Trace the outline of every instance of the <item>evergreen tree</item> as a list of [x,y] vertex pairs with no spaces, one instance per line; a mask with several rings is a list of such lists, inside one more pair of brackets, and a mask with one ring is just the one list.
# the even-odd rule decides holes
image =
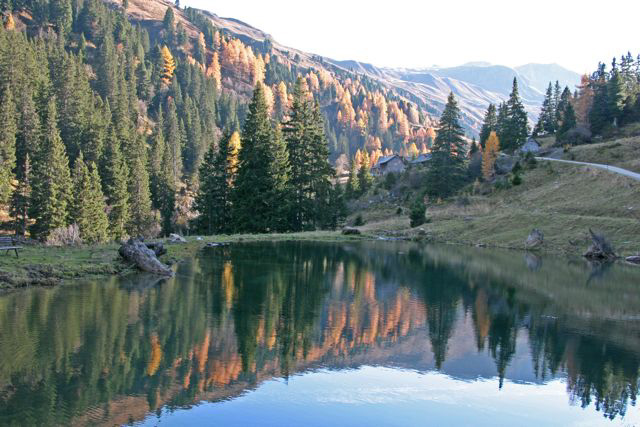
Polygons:
[[320,213],[326,211],[329,201],[331,184],[330,179],[334,173],[328,161],[329,152],[324,132],[324,121],[319,109],[310,98],[304,80],[299,77],[293,95],[293,104],[288,119],[283,125],[283,132],[285,136],[291,169],[289,176],[289,184],[291,191],[291,230],[298,231],[314,226],[319,217]]
[[563,117],[562,123],[558,131],[558,140],[561,141],[565,140],[566,135],[570,130],[575,128],[577,123],[576,118],[575,111],[571,103],[567,102],[564,108]]
[[[508,109],[505,101],[499,105],[498,110],[497,122],[496,131],[498,137],[503,138],[507,133],[507,129],[509,117]],[[485,143],[486,145],[486,140]]]
[[265,232],[279,226],[283,205],[282,197],[288,171],[288,159],[286,159],[286,147],[282,141],[278,141],[276,134],[270,123],[268,110],[264,95],[264,89],[261,83],[256,85],[242,133],[236,182],[232,196],[234,221],[238,232]]
[[445,198],[455,193],[463,184],[465,175],[464,164],[464,157],[466,153],[463,140],[464,132],[459,122],[460,118],[460,111],[453,93],[450,93],[447,103],[440,119],[437,135],[432,148],[432,154],[431,167],[427,175],[428,194],[432,197]]
[[71,215],[73,223],[77,224],[80,232],[80,236],[85,243],[93,244],[105,242],[108,238],[108,219],[105,210],[104,198],[101,187],[99,175],[95,164],[92,164],[91,171],[87,166],[84,160],[82,153],[78,157],[75,162],[73,179],[75,194],[75,201]]
[[103,178],[103,185],[109,210],[109,229],[112,237],[117,240],[122,240],[127,236],[126,229],[129,219],[129,194],[127,184],[129,180],[129,171],[121,150],[120,143],[116,137],[113,127],[111,127],[109,131],[104,157]]
[[485,114],[484,121],[481,129],[480,136],[480,146],[484,149],[486,141],[492,131],[497,131],[498,123],[498,118],[496,112],[496,108],[494,104],[490,104]]
[[146,148],[142,142],[136,139],[132,148],[130,156],[133,157],[129,160],[130,168],[130,176],[128,185],[129,193],[129,221],[127,225],[127,231],[130,236],[147,236],[152,235],[153,231],[154,221],[151,210],[151,202],[149,184],[149,177],[146,165],[147,161],[146,154]]
[[17,129],[15,105],[13,101],[11,91],[6,88],[1,99],[0,110],[0,206],[8,202],[12,191],[13,170],[16,165],[16,137]]
[[353,198],[357,197],[360,193],[360,187],[358,175],[358,165],[355,158],[349,163],[351,164],[349,174],[345,195],[349,198]]
[[608,100],[608,113],[609,113],[611,122],[619,124],[622,116],[624,105],[624,83],[619,71],[616,69],[612,70],[610,78],[607,84]]
[[72,11],[71,0],[49,0],[50,20],[55,25],[58,32],[61,36],[64,36],[70,32],[72,23],[73,15]]
[[371,172],[370,158],[367,152],[363,151],[361,163],[360,168],[358,172],[358,180],[360,187],[360,191],[365,194],[371,187],[373,183],[373,178]]
[[541,110],[538,122],[536,125],[534,132],[535,135],[544,134],[553,134],[556,129],[556,122],[554,108],[553,88],[551,82],[550,82],[547,89]]
[[608,86],[603,76],[592,83],[594,94],[593,103],[589,113],[589,121],[592,133],[597,135],[602,133],[605,128],[611,124],[612,120],[612,115],[610,112],[611,103],[609,101],[608,90]]
[[20,114],[16,144],[16,168],[18,180],[22,178],[22,172],[26,170],[24,166],[26,161],[27,157],[31,157],[31,161],[39,150],[41,135],[41,124],[39,115],[38,115],[31,91],[26,91],[23,95],[22,104],[20,108]]
[[227,233],[232,231],[231,226],[233,220],[232,215],[231,195],[236,173],[238,149],[237,142],[237,133],[232,133],[230,129],[226,129],[219,144],[218,151],[212,143],[200,167],[200,188],[195,203],[195,210],[199,211],[198,224],[198,229],[209,236],[215,233]]
[[505,150],[513,151],[527,140],[528,132],[528,121],[527,114],[521,101],[519,96],[517,78],[513,79],[513,88],[507,103],[507,112],[508,116],[502,138],[500,140]]
[[72,191],[72,185],[68,158],[57,127],[57,117],[55,101],[52,97],[48,104],[47,113],[43,135],[43,140],[35,164],[32,185],[32,198],[30,208],[29,217],[35,220],[30,229],[32,235],[42,240],[46,239],[52,230],[69,225],[70,206],[73,202]]
[[558,104],[557,109],[555,120],[556,120],[555,126],[556,130],[559,129],[563,121],[563,115],[567,105],[571,102],[572,98],[572,94],[568,87],[565,87],[561,95],[560,100]]
[[10,209],[10,215],[15,219],[14,224],[14,228],[17,235],[24,236],[26,235],[29,217],[29,209],[31,197],[31,167],[29,154],[26,154],[21,170],[19,172],[18,185],[13,194],[12,197]]

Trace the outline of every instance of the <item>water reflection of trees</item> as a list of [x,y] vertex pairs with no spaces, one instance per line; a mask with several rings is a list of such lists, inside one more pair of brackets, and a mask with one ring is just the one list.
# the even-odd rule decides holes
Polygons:
[[[363,363],[383,363],[393,357],[397,345],[424,330],[429,341],[420,348],[433,355],[433,367],[441,370],[447,359],[449,345],[463,313],[472,319],[477,350],[492,355],[501,385],[515,353],[518,334],[526,334],[536,376],[542,380],[565,374],[571,400],[583,406],[593,405],[610,418],[624,414],[629,403],[636,403],[640,349],[615,339],[612,330],[624,334],[629,325],[601,320],[583,320],[561,311],[549,318],[549,304],[532,297],[530,288],[506,276],[455,259],[456,248],[438,252],[409,246],[289,244],[252,244],[215,250],[179,267],[176,279],[140,287],[125,283],[97,283],[51,290],[36,290],[0,297],[0,423],[5,424],[67,424],[73,421],[125,423],[163,405],[176,408],[202,399],[214,400],[232,397],[268,378],[290,375],[316,366],[343,367]],[[545,274],[546,261],[537,274]],[[522,268],[532,274],[522,260]]]

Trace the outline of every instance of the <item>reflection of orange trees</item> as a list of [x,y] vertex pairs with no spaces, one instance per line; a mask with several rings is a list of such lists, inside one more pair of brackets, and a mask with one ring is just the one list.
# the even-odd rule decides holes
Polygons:
[[222,279],[222,285],[224,292],[225,303],[228,309],[233,302],[234,290],[233,268],[230,261],[226,261],[223,266]]
[[153,376],[157,371],[159,367],[160,363],[162,359],[163,353],[161,346],[158,340],[158,336],[154,333],[151,338],[151,356],[148,363],[147,367],[146,372],[148,376]]

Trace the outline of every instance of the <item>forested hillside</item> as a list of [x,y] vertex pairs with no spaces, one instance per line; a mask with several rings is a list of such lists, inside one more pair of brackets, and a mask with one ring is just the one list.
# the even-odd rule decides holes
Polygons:
[[[2,2],[4,26],[0,31],[0,94],[2,104],[0,204],[9,212],[7,227],[47,240],[53,231],[78,223],[82,237],[88,242],[193,228],[197,211],[193,208],[205,152],[217,148],[224,129],[227,136],[243,130],[253,89],[259,85],[274,132],[282,139],[279,123],[288,121],[293,106],[295,86],[312,103],[303,107],[306,115],[316,107],[326,119],[316,118],[326,138],[330,159],[343,165],[361,149],[366,149],[374,158],[392,151],[411,155],[425,150],[435,135],[428,116],[419,107],[369,79],[344,70],[315,69],[298,55],[276,50],[269,39],[251,46],[217,29],[208,17],[193,9],[182,10],[172,4],[155,1],[106,2],[99,0],[22,0]],[[286,220],[297,229],[318,224],[319,218],[301,218],[299,212]],[[305,189],[308,200],[318,195]],[[281,227],[260,227],[264,229],[285,229]]]

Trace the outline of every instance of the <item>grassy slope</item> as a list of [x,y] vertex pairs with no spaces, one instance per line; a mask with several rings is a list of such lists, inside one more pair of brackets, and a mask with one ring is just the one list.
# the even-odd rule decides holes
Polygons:
[[[545,235],[544,251],[578,254],[588,247],[588,228],[604,232],[611,240],[619,253],[625,255],[640,252],[640,183],[602,170],[573,165],[540,163],[537,168],[525,172],[523,185],[505,190],[495,191],[487,196],[470,196],[470,205],[464,206],[451,202],[429,207],[427,215],[433,222],[422,226],[433,240],[472,244],[482,243],[491,246],[523,248],[525,239],[533,227],[541,228]],[[640,138],[624,138],[615,141],[574,148],[567,155],[574,153],[577,160],[605,162],[612,159],[617,159],[616,165],[629,167],[639,161],[638,149]],[[378,206],[367,210],[363,216],[367,222],[364,229],[372,233],[416,236],[419,229],[410,229],[407,217],[395,215],[396,206]],[[604,159],[600,152],[608,153]]]
[[[109,244],[96,246],[62,247],[28,246],[21,251],[18,259],[12,252],[5,256],[4,252],[0,254],[0,289],[8,289],[34,285],[47,286],[57,285],[64,280],[92,276],[105,276],[133,271],[132,267],[122,262],[118,256],[118,244]],[[209,242],[267,241],[290,240],[307,240],[340,241],[359,239],[359,236],[344,236],[337,232],[305,232],[307,233],[243,235],[206,237],[199,241],[194,237],[190,237],[187,244],[165,244],[168,253],[162,257],[163,262],[173,263],[193,255]]]

